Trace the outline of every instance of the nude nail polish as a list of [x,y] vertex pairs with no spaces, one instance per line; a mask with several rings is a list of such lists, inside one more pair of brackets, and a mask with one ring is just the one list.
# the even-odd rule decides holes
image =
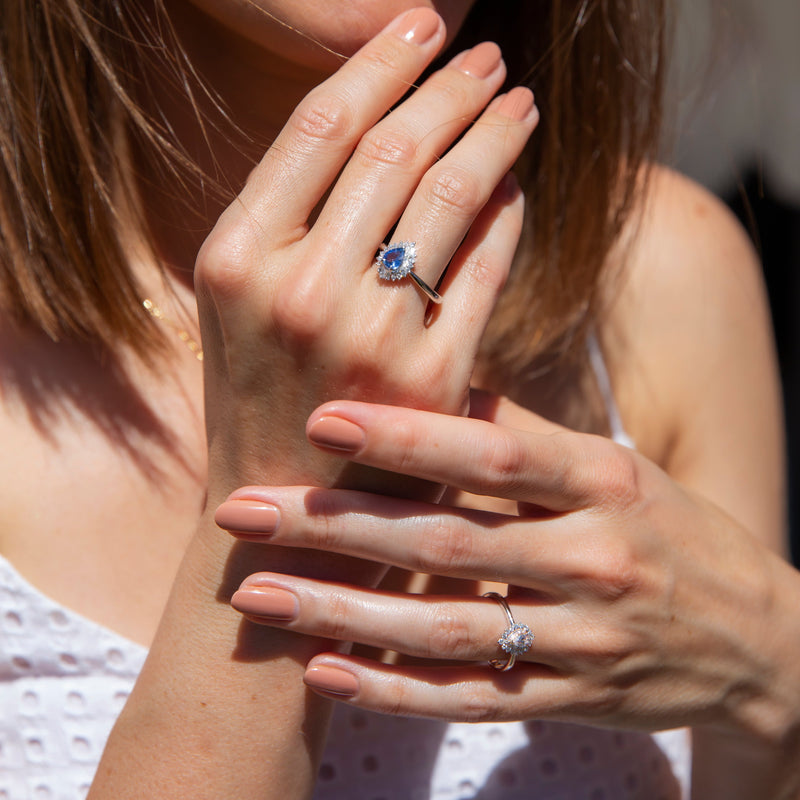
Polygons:
[[409,11],[399,17],[391,23],[390,28],[406,41],[414,44],[421,45],[431,40],[439,30],[442,24],[440,17],[429,8],[417,8]]
[[524,120],[534,107],[534,97],[532,92],[526,87],[515,87],[504,96],[493,110],[516,121]]
[[240,499],[242,500],[230,500],[223,503],[218,507],[215,513],[215,521],[217,525],[225,530],[251,534],[272,534],[276,529],[279,522],[279,509],[273,505],[255,500]]
[[502,60],[500,48],[494,42],[484,42],[471,49],[457,65],[458,69],[467,74],[480,79],[484,79],[490,76],[500,65]]
[[280,621],[291,621],[297,617],[299,607],[297,597],[291,592],[274,587],[264,587],[243,588],[234,593],[231,599],[231,606],[242,614]]
[[328,665],[315,665],[307,669],[304,676],[304,682],[311,688],[326,693],[344,697],[354,697],[358,692],[360,687],[358,679],[352,673],[340,668]]
[[312,443],[328,448],[350,453],[358,452],[366,443],[365,432],[355,424],[339,417],[328,417],[322,416],[307,427],[307,436]]

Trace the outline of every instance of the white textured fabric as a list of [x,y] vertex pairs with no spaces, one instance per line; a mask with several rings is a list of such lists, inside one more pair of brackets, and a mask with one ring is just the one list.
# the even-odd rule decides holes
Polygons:
[[131,689],[146,656],[145,649],[54,602],[24,580],[4,558],[0,557],[0,800],[76,800],[85,797],[110,730]]
[[615,732],[574,725],[538,721],[505,723],[453,724],[403,718],[391,718],[340,705],[335,710],[329,742],[320,770],[315,800],[521,800],[673,800],[688,797],[689,761],[688,738],[683,730],[656,735]]

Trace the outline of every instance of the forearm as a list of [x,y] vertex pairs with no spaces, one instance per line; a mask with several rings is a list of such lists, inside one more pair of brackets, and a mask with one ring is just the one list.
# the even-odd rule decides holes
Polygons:
[[731,800],[798,800],[800,796],[800,667],[797,662],[800,643],[800,620],[796,611],[800,606],[800,573],[775,557],[773,564],[772,601],[762,623],[763,635],[756,644],[765,659],[761,690],[729,705],[731,724],[725,727],[704,727],[693,730],[693,761],[692,800],[722,797]]
[[[305,797],[311,794],[319,755],[323,745],[330,703],[307,694],[301,676],[310,657],[324,647],[323,641],[253,625],[229,608],[230,586],[238,582],[239,564],[259,568],[269,561],[272,567],[287,571],[298,564],[292,555],[262,552],[256,558],[252,546],[232,542],[209,518],[205,519],[185,558],[143,671],[110,739],[89,798],[234,798]],[[306,564],[315,563],[306,553]]]

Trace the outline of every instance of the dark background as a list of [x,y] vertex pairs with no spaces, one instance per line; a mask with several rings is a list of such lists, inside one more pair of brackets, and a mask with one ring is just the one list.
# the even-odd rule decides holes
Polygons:
[[665,161],[712,190],[733,209],[752,238],[761,257],[770,300],[783,387],[787,433],[790,536],[794,563],[800,567],[800,82],[800,2],[796,0],[673,0],[673,51],[667,91]]
[[771,306],[784,394],[784,403],[787,427],[789,510],[792,556],[795,564],[800,566],[800,460],[800,329],[800,214],[800,206],[782,198],[773,191],[766,176],[753,164],[748,170],[741,186],[723,196],[751,234],[760,252]]

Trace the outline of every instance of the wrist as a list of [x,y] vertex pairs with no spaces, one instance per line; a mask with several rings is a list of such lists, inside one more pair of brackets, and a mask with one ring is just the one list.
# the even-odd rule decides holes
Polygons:
[[759,673],[751,677],[743,674],[741,684],[745,689],[737,700],[736,693],[731,693],[730,714],[734,729],[742,735],[760,741],[766,746],[776,748],[788,755],[800,756],[800,660],[797,653],[800,648],[800,615],[796,612],[800,605],[800,574],[779,556],[770,553],[767,557],[767,598],[761,608],[758,619],[749,632],[753,639],[750,650],[759,656],[754,663]]
[[[728,691],[723,715],[715,722],[693,730],[694,794],[699,797],[720,796],[764,800],[800,800],[800,659],[796,656],[800,642],[800,620],[796,611],[800,604],[800,575],[777,555],[767,554],[764,603],[759,605],[755,625],[745,627],[745,634],[751,637],[748,648],[753,657],[743,663],[739,682]],[[725,792],[720,793],[719,775],[727,775]]]

